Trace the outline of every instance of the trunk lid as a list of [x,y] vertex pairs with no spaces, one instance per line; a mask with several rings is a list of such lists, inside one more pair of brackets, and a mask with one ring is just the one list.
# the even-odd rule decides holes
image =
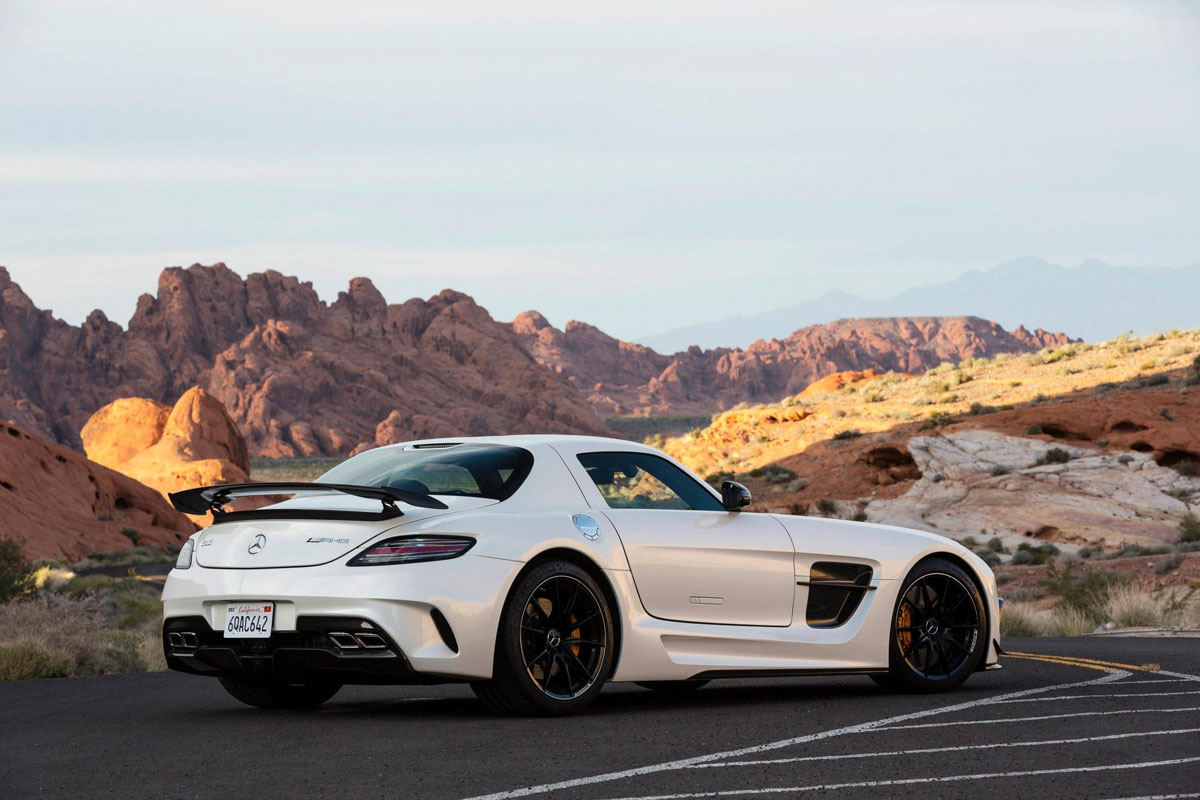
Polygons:
[[[422,519],[494,504],[494,500],[477,498],[438,496],[450,507],[446,509],[425,509],[402,505],[403,516],[381,521],[299,519],[248,519],[212,525],[196,537],[195,547],[197,565],[205,568],[248,569],[314,566],[327,563],[349,555],[380,534]],[[358,511],[378,511],[379,502],[350,496],[310,496],[294,498],[268,507],[273,511],[292,509],[312,509]]]

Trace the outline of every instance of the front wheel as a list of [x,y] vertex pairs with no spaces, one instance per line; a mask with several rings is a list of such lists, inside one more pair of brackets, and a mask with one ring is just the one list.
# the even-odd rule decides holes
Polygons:
[[971,577],[957,565],[941,559],[930,559],[917,565],[906,578],[892,617],[889,648],[889,672],[871,678],[887,689],[912,692],[932,692],[949,690],[961,684],[977,669],[987,650],[985,607],[980,592]]
[[586,571],[571,562],[555,561],[539,565],[518,581],[506,602],[498,633],[492,680],[471,683],[475,694],[494,712],[511,715],[557,716],[577,713],[594,700],[611,670],[614,653],[614,625],[609,606],[599,585]]
[[289,684],[276,681],[233,677],[219,679],[222,685],[230,695],[241,702],[255,707],[277,709],[315,708],[331,698],[340,690],[342,684],[332,683],[304,684]]

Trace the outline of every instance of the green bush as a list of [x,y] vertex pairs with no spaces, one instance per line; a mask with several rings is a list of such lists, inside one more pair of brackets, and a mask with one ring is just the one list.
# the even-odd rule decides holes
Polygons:
[[1061,448],[1052,448],[1036,460],[1035,466],[1041,466],[1049,464],[1064,464],[1070,461],[1071,457],[1069,452]]
[[999,537],[992,537],[987,543],[987,547],[991,550],[997,553],[1003,553],[1006,551],[1002,541]]
[[826,498],[818,501],[816,505],[817,511],[823,516],[827,517],[833,515],[837,511],[836,503],[832,500]]
[[856,429],[853,428],[840,431],[832,436],[833,440],[838,441],[852,439],[861,436],[861,433]]
[[1042,426],[1035,424],[1029,426],[1026,430],[1026,435],[1039,435],[1043,433]]
[[1025,550],[1018,550],[1013,556],[1011,563],[1014,565],[1031,565],[1034,561],[1034,556],[1032,552]]
[[33,586],[33,570],[25,555],[23,548],[19,543],[10,539],[0,539],[0,602],[7,602],[28,592]]
[[859,510],[851,518],[852,520],[858,522],[864,522],[868,521],[868,516],[865,511]]
[[1195,515],[1188,513],[1182,519],[1179,525],[1180,537],[1180,541],[1185,543],[1196,542],[1200,542],[1200,520]]
[[982,548],[974,551],[976,555],[982,559],[989,567],[997,567],[1002,561],[998,555],[990,549],[986,548]]
[[90,575],[77,577],[68,582],[64,590],[67,595],[74,598],[78,598],[88,594],[96,593],[109,588],[116,582],[112,577],[101,574]]
[[1047,543],[1037,546],[1022,542],[1014,554],[1012,563],[1019,565],[1038,565],[1053,564],[1056,558],[1061,552],[1055,545]]
[[1050,565],[1044,578],[1038,581],[1039,586],[1051,594],[1059,596],[1063,607],[1096,617],[1101,616],[1106,605],[1110,589],[1119,579],[1108,574],[1086,569],[1079,575],[1074,572],[1075,564],[1067,564],[1062,570]]

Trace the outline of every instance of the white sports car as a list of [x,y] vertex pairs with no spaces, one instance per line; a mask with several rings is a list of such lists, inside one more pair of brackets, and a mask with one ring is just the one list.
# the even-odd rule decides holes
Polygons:
[[[213,513],[213,524],[189,538],[165,584],[163,643],[171,669],[216,677],[240,701],[263,707],[315,706],[345,685],[468,682],[488,707],[505,714],[575,713],[594,699],[606,681],[632,681],[659,691],[688,692],[715,678],[863,674],[890,688],[914,691],[947,690],[997,662],[1000,606],[993,574],[983,560],[950,539],[911,530],[838,520],[741,511],[751,494],[730,480],[717,493],[676,461],[649,447],[621,440],[567,436],[512,436],[420,441],[383,447],[350,458],[311,484],[240,484],[198,488],[171,495],[175,508],[188,513]],[[252,511],[225,511],[231,499],[252,495],[295,494],[292,499]]]

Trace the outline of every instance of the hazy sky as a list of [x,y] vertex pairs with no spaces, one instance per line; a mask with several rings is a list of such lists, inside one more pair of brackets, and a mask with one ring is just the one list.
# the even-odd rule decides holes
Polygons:
[[163,266],[223,260],[242,275],[268,268],[305,277],[330,301],[354,275],[369,275],[393,302],[452,286],[472,294],[500,319],[536,307],[557,324],[580,317],[625,338],[807,299],[831,287],[877,296],[1029,254],[1073,265],[1090,256],[1125,265],[1182,265],[1200,261],[1200,3],[910,2],[495,2],[76,2],[0,0],[0,259],[38,304],[75,323],[97,306],[122,325]]

